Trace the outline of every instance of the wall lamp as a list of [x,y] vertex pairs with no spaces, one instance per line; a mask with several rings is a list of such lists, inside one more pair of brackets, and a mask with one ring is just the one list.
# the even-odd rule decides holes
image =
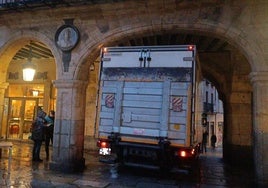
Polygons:
[[90,66],[90,71],[94,71],[95,70],[95,66],[94,63],[91,63]]
[[34,97],[37,97],[39,93],[39,91],[37,90],[33,90],[32,93]]

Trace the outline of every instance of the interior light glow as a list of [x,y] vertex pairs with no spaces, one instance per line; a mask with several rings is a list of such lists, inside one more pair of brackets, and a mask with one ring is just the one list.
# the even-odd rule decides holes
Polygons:
[[23,80],[26,81],[33,81],[33,80],[35,73],[35,69],[32,67],[26,67],[24,68],[23,69]]
[[33,91],[31,92],[33,92],[33,96],[36,97],[38,96],[39,92],[40,91],[35,90]]
[[30,41],[30,46],[29,53],[28,62],[27,62],[22,65],[23,69],[23,80],[26,81],[33,81],[33,80],[35,73],[35,68],[36,68],[34,64],[31,62],[32,54],[32,46]]

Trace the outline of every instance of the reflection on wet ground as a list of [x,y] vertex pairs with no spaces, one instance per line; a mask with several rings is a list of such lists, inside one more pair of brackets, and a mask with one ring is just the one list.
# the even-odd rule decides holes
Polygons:
[[[31,157],[32,142],[13,142],[14,145],[11,166],[11,170],[10,175],[7,171],[8,167],[8,152],[5,150],[2,151],[2,156],[0,160],[0,187],[17,187],[21,188],[34,187],[42,188],[43,187],[75,187],[96,187],[100,188],[105,187],[109,188],[126,187],[137,187],[141,188],[148,187],[154,188],[163,187],[167,188],[184,187],[254,187],[253,170],[247,170],[236,167],[232,167],[224,163],[222,160],[221,150],[217,148],[217,151],[211,152],[211,151],[201,155],[200,160],[199,169],[196,174],[190,174],[186,171],[173,172],[168,174],[164,174],[157,171],[134,168],[122,167],[119,168],[119,174],[118,178],[112,178],[110,172],[110,166],[98,162],[98,155],[95,149],[85,150],[84,155],[86,162],[86,169],[81,173],[68,174],[49,170],[49,161],[44,160],[43,162],[32,162]],[[45,153],[43,145],[42,148],[41,157],[45,158]]]

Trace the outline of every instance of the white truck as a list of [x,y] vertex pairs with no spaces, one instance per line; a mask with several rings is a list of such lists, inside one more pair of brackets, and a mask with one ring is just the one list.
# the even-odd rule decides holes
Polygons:
[[111,163],[117,163],[124,165],[157,169],[187,168],[191,167],[193,168],[198,157],[200,144],[195,138],[195,131],[199,127],[196,112],[198,91],[197,86],[201,76],[197,61],[196,45],[178,45],[176,46],[148,46],[126,47],[111,47],[103,48],[101,54],[98,114],[97,122],[98,124],[98,142],[100,158],[100,162]]

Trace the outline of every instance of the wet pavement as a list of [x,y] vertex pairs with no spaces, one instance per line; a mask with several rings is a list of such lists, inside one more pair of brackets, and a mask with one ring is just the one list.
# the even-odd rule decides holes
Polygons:
[[[87,187],[102,188],[148,188],[146,187],[155,188],[196,187],[206,188],[223,187],[255,187],[254,180],[253,170],[245,167],[234,167],[224,163],[222,159],[221,149],[217,148],[216,151],[210,151],[200,156],[199,165],[199,169],[196,173],[192,174],[182,170],[168,174],[163,174],[158,171],[130,168],[124,167],[120,168],[118,178],[112,178],[109,166],[98,162],[98,156],[96,148],[90,148],[83,153],[86,161],[86,169],[81,173],[68,174],[49,170],[49,161],[44,160],[43,162],[32,162],[31,157],[32,142],[25,142],[13,141],[13,148],[11,166],[11,170],[8,174],[8,151],[5,149],[2,150],[2,155],[0,161],[0,188],[26,188],[30,187],[37,188],[83,188]],[[42,146],[41,158],[45,159],[45,155],[44,146]]]

